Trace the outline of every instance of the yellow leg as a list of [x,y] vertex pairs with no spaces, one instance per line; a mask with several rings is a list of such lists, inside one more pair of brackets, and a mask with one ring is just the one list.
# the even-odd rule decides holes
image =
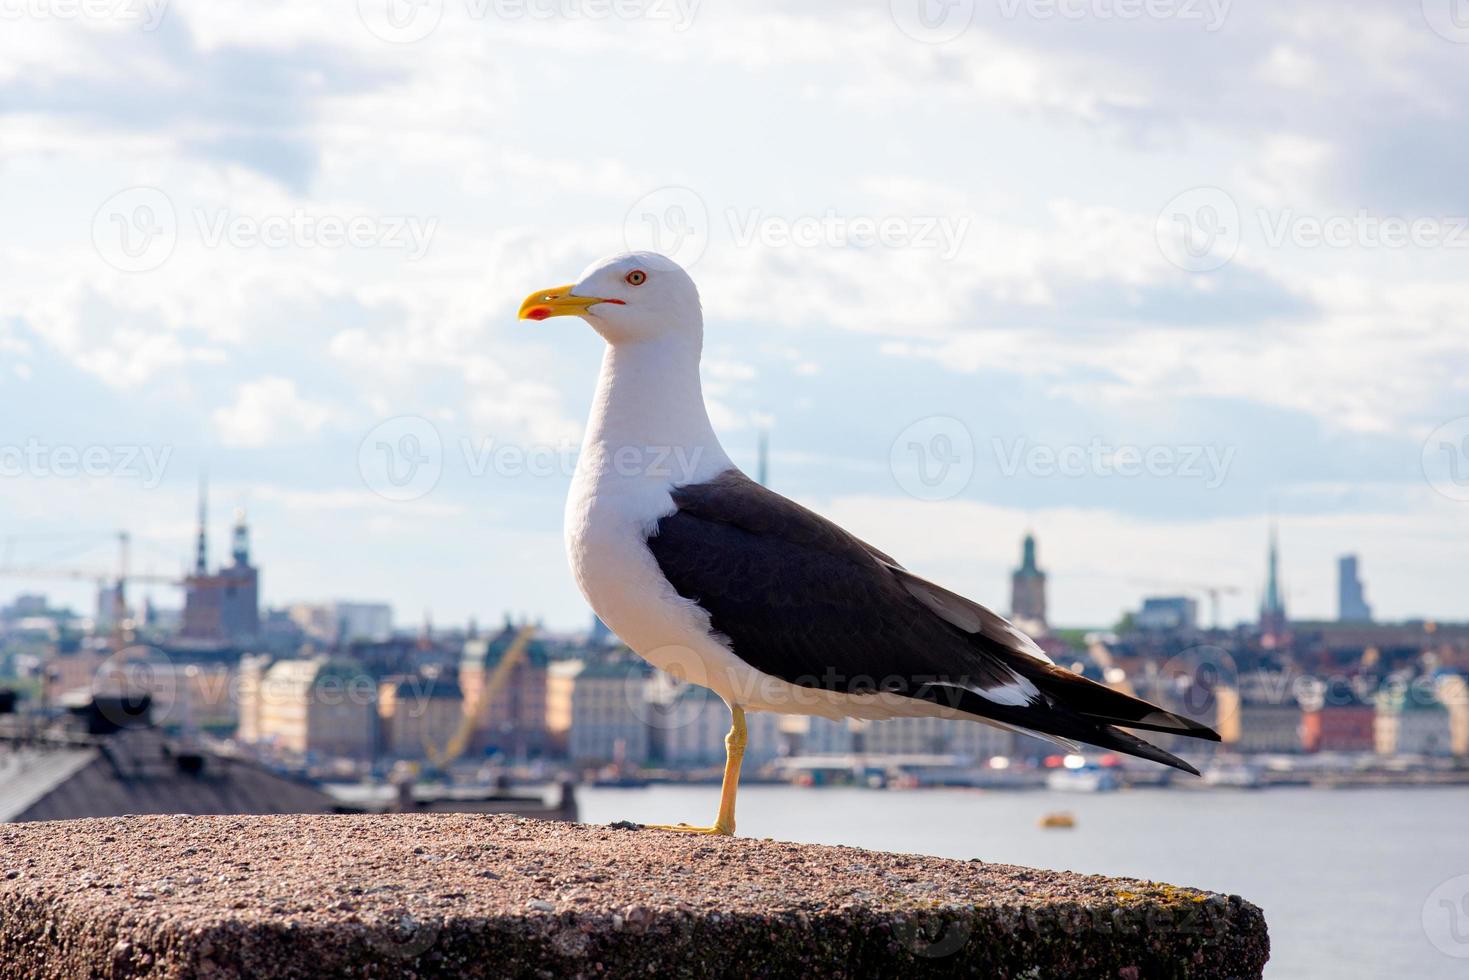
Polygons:
[[747,732],[743,708],[732,705],[732,726],[725,740],[727,760],[723,779],[720,805],[716,821],[712,826],[698,827],[685,824],[669,825],[645,825],[651,828],[683,832],[731,836],[735,833],[735,805],[742,759],[747,742]]

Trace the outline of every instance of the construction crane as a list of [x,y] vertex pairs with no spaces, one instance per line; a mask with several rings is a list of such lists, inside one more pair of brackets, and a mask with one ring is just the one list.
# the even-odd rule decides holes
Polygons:
[[473,704],[465,713],[458,728],[443,749],[435,748],[425,732],[423,739],[426,756],[435,769],[443,769],[463,755],[489,704],[508,682],[515,668],[524,661],[531,640],[536,630],[531,624],[521,628],[480,690]]
[[1242,591],[1239,587],[1225,584],[1205,584],[1177,581],[1165,581],[1133,578],[1128,580],[1131,584],[1155,588],[1174,588],[1207,596],[1211,609],[1212,628],[1216,630],[1220,629],[1220,596],[1225,595],[1235,595]]
[[10,562],[18,536],[12,535],[0,540],[6,560],[0,563],[0,577],[81,580],[96,581],[99,591],[111,582],[115,587],[113,593],[113,630],[120,629],[127,618],[126,591],[128,582],[173,585],[182,585],[179,577],[132,572],[130,567],[131,537],[127,531],[116,531],[115,535],[117,546],[117,563],[114,571],[108,572],[95,569],[42,563],[19,565]]

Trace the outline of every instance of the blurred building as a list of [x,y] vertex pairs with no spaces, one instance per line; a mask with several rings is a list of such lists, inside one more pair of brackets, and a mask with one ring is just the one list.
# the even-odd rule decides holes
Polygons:
[[222,646],[252,642],[257,636],[260,628],[258,570],[250,564],[248,528],[243,511],[236,511],[232,535],[231,564],[209,572],[208,559],[205,495],[201,486],[199,521],[195,568],[185,579],[185,600],[179,635],[182,641]]
[[1238,686],[1215,686],[1214,694],[1218,715],[1215,725],[1225,749],[1241,753],[1296,753],[1302,751],[1304,712],[1291,689],[1289,679],[1282,675],[1243,678]]
[[1371,702],[1354,700],[1346,703],[1331,703],[1309,706],[1303,709],[1301,747],[1307,752],[1340,752],[1363,753],[1374,752],[1376,745],[1376,706]]
[[333,601],[322,603],[295,603],[288,608],[289,619],[308,637],[328,646],[335,646],[359,641],[380,642],[389,640],[393,634],[393,615],[391,606],[384,603]]
[[237,685],[239,704],[239,720],[235,735],[236,740],[243,743],[255,743],[261,741],[260,731],[262,703],[261,689],[272,659],[266,655],[245,655],[239,660]]
[[1021,566],[1012,573],[1012,592],[1010,618],[1026,632],[1044,633],[1047,625],[1046,590],[1046,574],[1038,567],[1035,536],[1028,532],[1023,539]]
[[641,657],[625,656],[587,662],[575,674],[571,684],[571,723],[568,736],[568,756],[578,765],[615,764],[637,767],[644,764],[649,757],[651,708],[648,688],[653,669]]
[[1133,623],[1136,628],[1146,630],[1180,630],[1189,631],[1197,629],[1197,601],[1187,596],[1168,596],[1166,597],[1148,597],[1143,600],[1142,607],[1134,617]]
[[377,685],[357,662],[342,658],[319,658],[278,661],[266,670],[252,696],[259,702],[242,706],[241,714],[256,718],[257,742],[287,753],[369,761],[375,754],[377,721]]
[[1438,699],[1448,712],[1450,723],[1450,752],[1459,759],[1469,757],[1469,681],[1463,674],[1444,672],[1435,679],[1435,691]]
[[1010,755],[1014,740],[1014,734],[966,718],[898,718],[870,722],[860,729],[862,751],[868,754],[933,754],[958,755],[981,761],[996,755]]
[[379,686],[378,707],[382,753],[397,759],[412,760],[430,757],[448,746],[464,723],[465,697],[459,685],[452,677],[416,675],[386,679]]
[[1343,555],[1338,560],[1338,622],[1371,622],[1372,618],[1370,606],[1365,599],[1364,587],[1360,577],[1358,559],[1357,555]]
[[518,662],[502,669],[502,661],[517,637],[519,629],[507,622],[502,630],[493,637],[475,637],[465,641],[459,668],[459,684],[463,691],[465,711],[476,713],[471,747],[478,752],[500,752],[514,760],[523,760],[548,753],[551,740],[548,724],[548,676],[549,658],[545,644],[533,637]]
[[[723,765],[726,759],[725,738],[731,727],[731,713],[719,696],[706,688],[690,684],[674,685],[672,696],[662,701],[652,715],[652,736],[663,764],[675,768],[698,768]],[[747,742],[743,764],[749,770],[755,770],[767,764],[782,753],[785,737],[781,729],[782,716],[767,712],[746,712]]]
[[1393,683],[1384,686],[1375,696],[1374,749],[1381,755],[1448,755],[1452,753],[1452,732],[1450,712],[1430,690],[1403,683]]
[[852,751],[854,739],[854,726],[859,723],[844,719],[831,719],[819,716],[809,716],[796,721],[799,742],[797,753],[806,755],[845,754]]

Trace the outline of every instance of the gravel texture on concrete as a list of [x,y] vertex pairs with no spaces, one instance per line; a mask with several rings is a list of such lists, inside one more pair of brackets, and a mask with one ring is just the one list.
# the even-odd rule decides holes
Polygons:
[[1242,978],[1260,976],[1270,948],[1262,911],[1242,899],[1156,883],[900,854],[739,838],[712,838],[624,826],[589,826],[486,815],[139,816],[0,826],[0,977],[747,977],[981,976],[990,977]]

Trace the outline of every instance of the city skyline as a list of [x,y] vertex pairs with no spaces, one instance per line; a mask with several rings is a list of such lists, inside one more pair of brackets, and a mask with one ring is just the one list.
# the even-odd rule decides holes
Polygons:
[[[1271,519],[1263,576],[1255,595],[1255,611],[1232,621],[1219,612],[1231,596],[1251,597],[1250,589],[1217,582],[1148,580],[1146,589],[1136,581],[1138,601],[1117,611],[1116,616],[1104,622],[1048,621],[1049,573],[1038,560],[1038,536],[1028,527],[1018,544],[1019,566],[1009,570],[1010,604],[995,603],[993,607],[1036,636],[1053,629],[1110,629],[1149,604],[1182,598],[1190,602],[1201,628],[1226,628],[1262,624],[1278,629],[1288,622],[1356,622],[1469,621],[1469,617],[1413,615],[1388,619],[1374,616],[1364,598],[1367,580],[1356,554],[1338,555],[1334,560],[1336,591],[1331,615],[1290,616],[1283,600],[1288,591],[1281,573],[1277,526]],[[146,571],[128,586],[126,601],[135,613],[144,607],[180,617],[180,636],[186,640],[227,640],[230,630],[213,625],[191,625],[191,595],[209,610],[203,623],[218,623],[220,599],[215,594],[243,574],[250,590],[243,599],[262,616],[267,610],[320,619],[338,606],[354,619],[373,609],[377,624],[392,616],[391,630],[401,635],[428,627],[433,621],[433,607],[425,607],[417,620],[389,597],[352,597],[336,593],[287,597],[277,602],[255,598],[260,568],[250,566],[250,530],[242,507],[230,515],[230,562],[211,563],[205,487],[201,481],[197,525],[190,541],[194,551],[175,583],[160,585],[165,576]],[[81,574],[74,563],[55,565],[58,575],[37,575],[28,587],[0,591],[0,608],[26,597],[41,596],[86,618],[89,607],[105,622],[104,606],[116,602],[115,579],[100,563],[92,567],[96,575]],[[452,631],[467,623],[495,622],[498,617],[538,623],[561,633],[596,632],[595,617],[587,608],[581,622],[549,622],[537,610],[475,609],[463,617],[440,617],[439,625]],[[94,578],[96,585],[57,585],[60,579]],[[339,624],[311,624],[324,636]],[[382,636],[388,627],[376,624],[368,633]],[[1198,610],[1208,611],[1207,622]]]

